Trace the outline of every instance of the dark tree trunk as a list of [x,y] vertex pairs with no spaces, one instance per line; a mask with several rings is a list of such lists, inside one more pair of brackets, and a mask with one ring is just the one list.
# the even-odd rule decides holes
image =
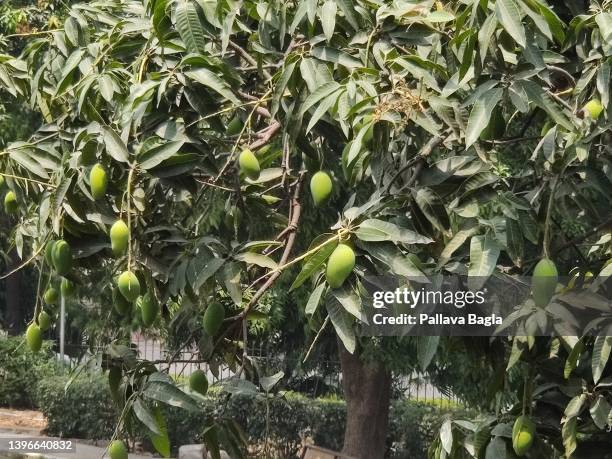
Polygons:
[[[22,280],[23,272],[20,270],[15,273],[4,280],[5,288],[5,299],[6,311],[5,320],[8,333],[12,335],[17,335],[22,331],[24,319],[22,299],[26,294],[22,289]],[[11,263],[7,270],[14,269],[19,263],[19,259],[15,251],[10,253]]]
[[359,355],[349,353],[341,342],[339,348],[344,393],[347,405],[347,418],[345,431],[343,453],[358,459],[381,459],[385,456],[391,389],[391,373],[381,364],[377,362],[363,362]]

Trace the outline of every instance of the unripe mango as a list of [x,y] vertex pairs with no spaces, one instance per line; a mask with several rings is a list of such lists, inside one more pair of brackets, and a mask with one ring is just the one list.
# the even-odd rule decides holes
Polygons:
[[130,271],[124,271],[119,277],[117,283],[118,288],[121,293],[125,299],[129,302],[133,302],[137,299],[140,294],[140,284],[138,279],[136,275]]
[[532,284],[531,287],[533,300],[536,306],[543,308],[548,305],[555,292],[558,281],[558,271],[553,261],[544,257],[536,265],[533,272]]
[[531,447],[534,439],[536,429],[534,424],[529,417],[522,415],[517,418],[513,426],[512,437],[512,445],[515,452],[518,456],[524,456]]
[[113,301],[113,305],[116,311],[121,315],[126,315],[130,311],[131,307],[131,303],[127,301],[125,297],[120,292],[118,288],[114,288],[112,296]]
[[67,242],[63,240],[59,240],[54,244],[52,252],[52,261],[56,271],[58,274],[63,275],[67,274],[71,268],[73,260],[70,246]]
[[330,196],[332,191],[333,185],[332,181],[329,175],[326,172],[320,171],[315,173],[311,179],[310,184],[311,195],[316,206],[320,206],[326,203]]
[[32,352],[36,352],[40,351],[42,344],[42,332],[39,326],[33,323],[28,326],[26,333],[26,343],[28,347]]
[[159,312],[159,305],[155,297],[148,291],[142,298],[141,305],[140,303],[142,321],[144,325],[148,327],[153,324]]
[[62,297],[67,298],[73,296],[76,290],[76,288],[73,282],[68,279],[64,278],[63,278],[61,282],[61,288],[60,286]]
[[603,111],[603,107],[599,99],[592,99],[585,104],[582,110],[584,115],[588,116],[594,120],[597,120]]
[[45,291],[43,298],[45,303],[49,305],[56,305],[59,299],[59,294],[58,292],[55,288],[51,287]]
[[108,451],[109,451],[110,459],[128,459],[128,453],[127,448],[123,441],[115,440],[110,443]]
[[53,263],[52,258],[53,249],[55,244],[55,241],[50,241],[46,244],[45,251],[45,259],[46,263],[51,267]]
[[189,386],[191,390],[200,393],[201,395],[205,395],[208,389],[208,380],[205,372],[198,369],[192,373],[189,379]]
[[244,149],[240,155],[238,160],[240,169],[240,171],[246,175],[249,179],[255,180],[259,177],[260,173],[260,166],[259,162],[253,152],[248,149]]
[[336,288],[340,287],[351,273],[355,265],[355,255],[353,249],[349,246],[345,244],[339,244],[334,250],[328,260],[326,272],[326,279],[331,288]]
[[129,237],[129,231],[128,227],[124,221],[120,219],[115,222],[112,226],[110,230],[110,234],[111,244],[112,251],[115,256],[119,256],[123,254],[128,247]]
[[92,196],[95,200],[102,198],[106,193],[107,188],[108,184],[108,178],[105,170],[102,165],[98,163],[93,166],[90,172],[90,188]]
[[215,336],[220,329],[225,318],[225,311],[224,306],[217,302],[212,302],[207,308],[205,312],[203,317],[202,324],[204,331],[210,336]]
[[8,191],[5,196],[4,201],[4,208],[6,213],[9,214],[13,214],[17,212],[18,208],[18,204],[17,202],[15,193],[12,191]]
[[51,316],[44,310],[39,313],[37,320],[38,325],[41,331],[45,331],[49,329],[51,325],[52,321]]

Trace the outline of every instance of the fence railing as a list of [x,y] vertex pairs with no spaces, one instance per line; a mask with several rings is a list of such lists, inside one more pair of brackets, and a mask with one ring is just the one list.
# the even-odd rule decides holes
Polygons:
[[[257,365],[263,375],[270,375],[280,371],[285,371],[286,381],[282,389],[292,390],[313,397],[332,395],[342,397],[342,375],[339,361],[326,360],[318,362],[313,368],[303,368],[298,361],[294,361],[283,355],[267,355],[264,348],[249,349],[248,355]],[[198,362],[199,356],[197,349],[188,349],[175,353],[165,348],[161,340],[134,333],[131,338],[140,358],[150,361],[161,362],[156,364],[159,370],[166,372],[175,379],[186,379],[197,369],[205,371],[211,384],[217,383],[234,377],[235,373],[228,367],[222,367],[213,372],[207,363]],[[398,398],[405,397],[418,402],[433,404],[440,407],[447,407],[465,404],[460,398],[439,389],[429,381],[425,374],[416,371],[408,375],[401,376],[394,379],[393,388],[394,397]],[[78,365],[87,353],[86,346],[66,344],[66,359],[73,365]],[[171,356],[174,358],[168,363],[164,362]]]

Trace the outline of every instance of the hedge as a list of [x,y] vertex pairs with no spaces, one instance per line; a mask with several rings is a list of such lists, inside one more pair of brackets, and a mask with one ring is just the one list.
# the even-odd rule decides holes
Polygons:
[[[113,406],[106,379],[100,375],[89,374],[78,378],[64,391],[68,378],[64,375],[39,381],[37,403],[48,420],[48,435],[92,439],[106,439],[112,436],[118,416],[117,409]],[[346,414],[345,403],[338,399],[311,399],[296,393],[286,393],[269,399],[270,441],[278,457],[294,457],[302,441],[303,436],[311,437],[316,444],[336,450],[341,448]],[[427,448],[444,418],[451,411],[458,415],[457,409],[444,409],[432,405],[403,400],[393,402],[390,415],[390,435],[388,444],[393,458],[425,458]],[[266,422],[266,401],[264,397],[232,396],[228,401],[224,394],[214,393],[207,397],[202,409],[209,413],[215,412],[236,419],[245,431],[251,446],[264,443]],[[166,418],[170,440],[174,446],[202,441],[202,415],[171,407],[164,407],[163,412]],[[140,439],[147,441],[143,434]]]
[[42,350],[35,354],[26,349],[23,337],[2,337],[0,341],[0,406],[7,406],[13,408],[35,408],[34,400],[38,381],[42,380],[51,375],[61,373],[60,365],[55,361],[50,342],[44,342]]

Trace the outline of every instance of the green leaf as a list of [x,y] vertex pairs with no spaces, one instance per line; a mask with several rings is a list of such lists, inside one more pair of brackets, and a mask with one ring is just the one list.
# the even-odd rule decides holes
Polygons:
[[483,236],[481,235],[472,237],[470,247],[470,263],[468,271],[468,283],[470,290],[479,290],[483,286],[495,269],[500,252],[500,247],[497,241],[490,235],[488,234]]
[[363,67],[362,62],[344,51],[329,47],[316,47],[311,49],[310,53],[312,56],[324,61],[340,65],[346,68],[351,69],[359,68]]
[[145,387],[143,394],[147,398],[190,411],[201,413],[201,409],[197,404],[194,399],[182,391],[171,383],[153,380],[155,381],[149,381]]
[[440,336],[417,336],[417,356],[420,368],[424,371],[428,368],[431,362],[437,351],[440,341]]
[[572,418],[566,419],[562,427],[562,437],[563,443],[565,450],[565,454],[569,459],[577,447],[576,434],[577,422],[577,418],[573,417]]
[[584,348],[584,344],[582,340],[578,340],[573,347],[565,363],[564,372],[564,378],[567,380],[572,372],[576,367],[581,353]]
[[476,225],[466,229],[461,230],[454,234],[453,238],[449,241],[440,255],[439,264],[440,267],[450,259],[454,252],[458,249],[471,237],[479,232],[480,230],[479,226]]
[[520,265],[523,259],[524,253],[524,242],[520,224],[518,221],[506,216],[506,249],[508,254],[516,265]]
[[239,99],[234,94],[224,80],[207,68],[201,68],[185,72],[185,76],[205,86],[210,88],[238,106],[240,103]]
[[184,141],[180,140],[181,141],[176,141],[157,146],[149,150],[145,151],[138,156],[139,167],[144,170],[147,170],[155,167],[164,161],[174,156],[181,148],[184,144]]
[[604,370],[608,362],[612,348],[612,337],[608,336],[597,336],[593,347],[592,358],[592,371],[594,383],[597,384],[601,378]]
[[336,240],[322,247],[313,255],[307,258],[300,272],[290,287],[290,292],[300,286],[317,271],[318,271],[325,262],[327,260],[338,244],[337,240]]
[[273,269],[277,269],[278,265],[273,259],[268,256],[260,254],[253,252],[244,252],[235,256],[235,259],[246,263],[250,265],[255,265],[266,268]]
[[321,23],[323,30],[328,42],[330,41],[333,35],[335,27],[337,10],[337,3],[333,0],[326,0],[321,9]]
[[417,189],[415,196],[415,201],[418,206],[425,216],[433,226],[441,232],[445,232],[447,227],[449,226],[449,220],[445,205],[441,200],[431,189],[424,187]]
[[341,88],[340,84],[334,81],[331,81],[321,86],[314,92],[308,95],[301,107],[300,112],[302,114],[306,113],[309,109],[317,103],[324,98],[337,91]]
[[318,306],[320,302],[321,297],[326,285],[325,283],[322,283],[314,289],[310,295],[305,308],[305,315],[311,316],[315,313]]
[[355,233],[360,240],[374,242],[387,241],[391,241],[395,243],[414,244],[428,244],[434,241],[409,229],[402,228],[392,223],[376,219],[367,219],[361,223]]
[[127,147],[123,141],[117,133],[111,128],[107,126],[101,126],[101,130],[107,153],[117,161],[122,162],[129,162],[129,153]]
[[347,313],[343,307],[334,296],[328,295],[326,303],[326,308],[335,331],[349,353],[353,354],[356,348],[356,339],[353,327],[354,321],[351,315]]
[[517,85],[524,90],[528,98],[539,107],[547,112],[555,122],[570,131],[574,131],[574,126],[570,120],[558,106],[549,94],[537,83],[527,80],[517,81]]
[[524,48],[526,45],[525,29],[521,21],[522,17],[521,10],[514,0],[496,0],[495,7],[495,12],[498,19],[504,28],[514,39],[518,44]]
[[56,96],[62,95],[70,85],[73,79],[74,73],[81,62],[84,55],[84,50],[78,49],[71,54],[64,64],[62,68],[62,74],[60,78],[60,81],[56,88],[55,95]]
[[175,14],[177,30],[189,53],[206,54],[206,43],[205,32],[201,23],[196,7],[191,0],[177,0]]
[[367,252],[373,257],[388,266],[391,272],[398,276],[426,280],[426,276],[414,263],[409,256],[404,255],[397,247],[389,243],[363,243],[362,245]]
[[590,406],[590,413],[593,420],[596,426],[600,429],[604,429],[608,423],[608,418],[612,413],[612,408],[609,403],[603,395],[599,395],[594,403]]
[[221,277],[226,288],[233,302],[238,306],[240,306],[242,302],[242,290],[240,282],[242,270],[240,264],[232,262],[233,263],[226,263],[221,272]]
[[153,414],[147,407],[140,398],[137,398],[133,405],[133,409],[134,413],[139,420],[152,432],[159,435],[162,433],[157,423]]
[[466,149],[475,143],[478,139],[483,130],[487,127],[491,118],[491,113],[503,96],[503,90],[500,88],[493,88],[481,95],[475,102],[470,113],[465,134],[465,143]]
[[359,30],[358,16],[354,13],[356,12],[354,3],[350,0],[336,0],[336,2],[343,13],[345,18],[348,22],[355,30]]
[[346,311],[362,322],[367,323],[367,318],[363,312],[361,300],[359,296],[350,290],[345,288],[339,288],[330,290],[330,294],[333,295]]
[[166,424],[160,409],[157,406],[153,409],[155,420],[160,431],[160,434],[156,434],[152,433],[149,435],[152,443],[156,450],[162,457],[169,458],[171,455],[171,447]]

